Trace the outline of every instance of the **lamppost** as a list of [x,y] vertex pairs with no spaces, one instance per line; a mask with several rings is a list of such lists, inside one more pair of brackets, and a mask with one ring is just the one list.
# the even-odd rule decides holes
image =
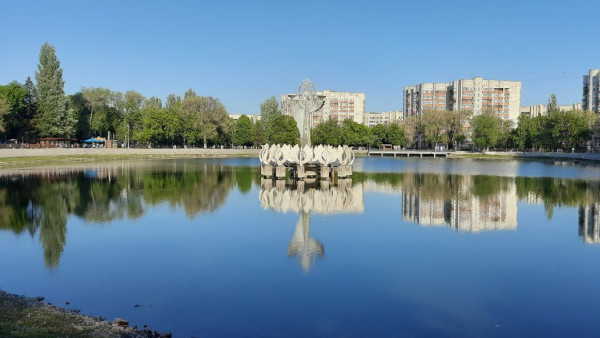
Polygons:
[[128,129],[127,138],[127,148],[129,149],[130,132],[130,127],[129,122],[127,125]]

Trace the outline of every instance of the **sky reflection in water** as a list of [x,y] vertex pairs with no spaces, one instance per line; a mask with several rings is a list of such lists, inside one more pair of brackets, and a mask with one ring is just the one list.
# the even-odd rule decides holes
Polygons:
[[0,287],[10,292],[41,295],[57,305],[67,302],[89,314],[130,319],[134,325],[147,325],[184,336],[259,335],[392,335],[594,335],[600,327],[594,313],[600,304],[600,296],[594,291],[600,283],[600,272],[596,267],[600,254],[599,168],[535,162],[372,159],[358,159],[354,179],[329,186],[288,187],[260,179],[256,159],[170,160],[149,162],[119,162],[52,169],[4,170],[0,177]]

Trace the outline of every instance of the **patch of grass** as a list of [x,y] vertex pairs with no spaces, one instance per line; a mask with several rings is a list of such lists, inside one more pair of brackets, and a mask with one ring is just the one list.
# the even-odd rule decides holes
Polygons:
[[255,154],[175,154],[171,155],[165,154],[115,154],[95,155],[70,155],[48,156],[16,157],[0,158],[0,168],[12,167],[29,166],[44,165],[56,163],[79,163],[94,162],[112,160],[133,160],[156,159],[196,158],[218,158],[241,157],[255,157]]

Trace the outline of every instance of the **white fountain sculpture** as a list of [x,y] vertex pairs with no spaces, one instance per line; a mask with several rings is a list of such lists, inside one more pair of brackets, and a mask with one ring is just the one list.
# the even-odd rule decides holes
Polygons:
[[289,168],[294,174],[294,178],[302,180],[307,177],[319,176],[323,179],[333,176],[334,171],[341,178],[351,177],[352,173],[352,167],[355,157],[352,149],[346,146],[340,146],[336,147],[319,145],[315,147],[311,146],[310,129],[313,113],[321,109],[324,104],[323,98],[317,96],[311,81],[306,79],[299,87],[297,95],[290,95],[290,100],[286,104],[286,111],[291,112],[296,120],[301,135],[300,146],[296,145],[292,146],[287,144],[281,145],[263,145],[259,155],[261,163],[261,173],[263,177],[276,177],[280,179],[287,177]]

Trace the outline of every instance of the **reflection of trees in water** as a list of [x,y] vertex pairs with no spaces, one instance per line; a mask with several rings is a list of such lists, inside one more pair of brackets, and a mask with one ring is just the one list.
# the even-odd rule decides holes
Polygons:
[[35,193],[34,199],[40,207],[40,215],[33,221],[40,225],[40,238],[44,251],[44,256],[45,262],[48,267],[57,267],[66,241],[66,225],[69,214],[75,209],[78,200],[80,200],[77,187],[76,182],[72,181],[61,181],[50,184],[44,184]]
[[10,176],[0,177],[0,230],[7,229],[19,234],[27,231],[33,236],[39,231],[39,238],[43,248],[46,265],[51,268],[58,265],[66,240],[66,225],[69,215],[75,215],[90,223],[107,223],[122,218],[133,219],[143,216],[146,205],[166,203],[172,206],[182,206],[188,216],[192,217],[199,213],[211,212],[221,207],[225,202],[231,189],[237,185],[242,193],[250,190],[255,176],[251,168],[234,169],[218,165],[195,166],[191,171],[172,170],[166,171],[161,169],[153,170],[127,168],[122,170],[112,169],[110,175],[94,173],[90,176],[90,171],[72,171],[57,175],[27,173],[22,176]]
[[223,205],[230,191],[235,186],[235,179],[230,168],[224,168],[221,166],[210,166],[204,165],[200,171],[183,172],[179,171],[171,172],[153,172],[138,178],[137,183],[142,190],[143,198],[146,203],[155,204],[166,202],[173,207],[178,206],[183,206],[186,213],[190,218],[199,213],[210,212],[215,211]]
[[525,199],[531,202],[538,203],[543,203],[548,219],[552,218],[554,207],[587,205],[599,200],[599,183],[579,180],[552,178],[540,178],[516,177],[517,193],[520,199]]

